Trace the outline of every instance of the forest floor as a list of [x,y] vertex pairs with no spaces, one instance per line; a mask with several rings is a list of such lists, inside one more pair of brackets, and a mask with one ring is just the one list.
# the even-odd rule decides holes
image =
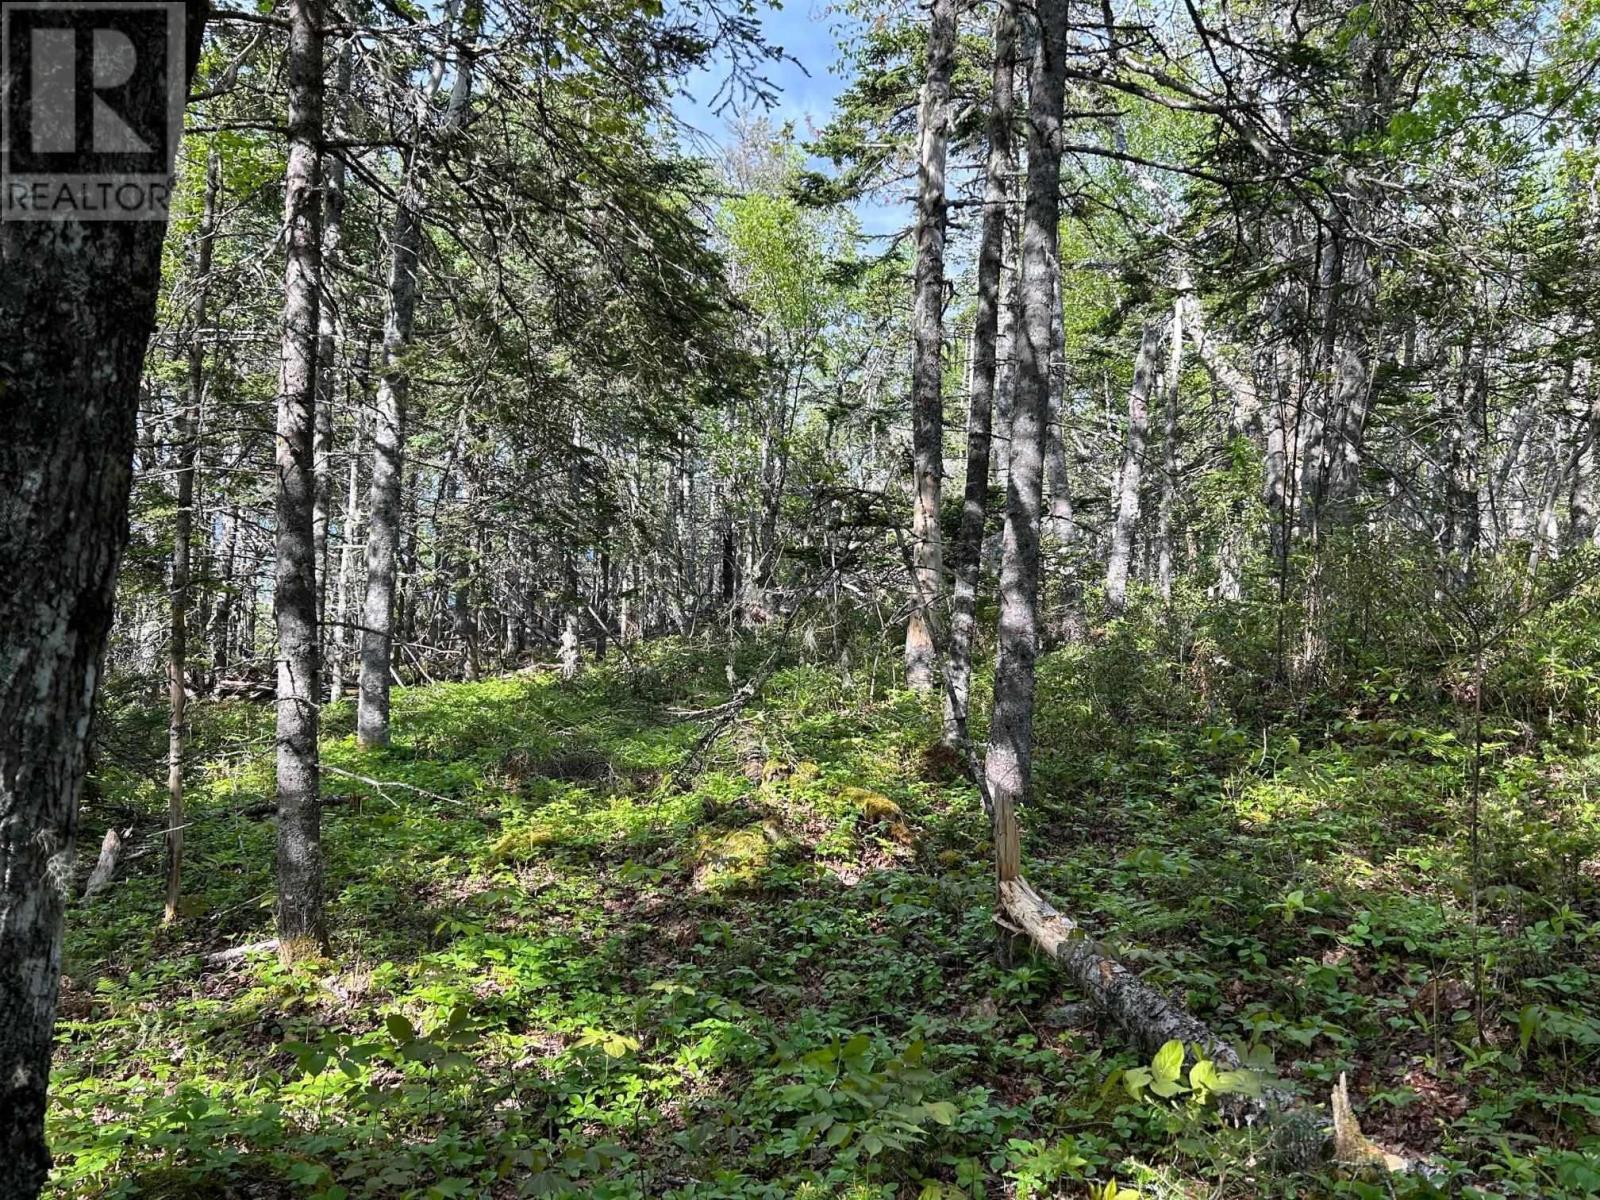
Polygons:
[[[327,713],[324,829],[333,960],[289,970],[267,953],[207,966],[202,955],[271,936],[270,705],[197,704],[183,920],[161,928],[159,851],[137,860],[110,892],[71,910],[50,1125],[58,1195],[180,1197],[1027,1197],[1209,1197],[1468,1194],[1576,1198],[1600,1191],[1600,912],[1595,884],[1600,757],[1577,736],[1560,743],[1490,726],[1480,846],[1482,920],[1469,922],[1467,765],[1460,713],[1384,683],[1276,726],[1243,727],[1198,701],[1117,684],[1078,651],[1048,657],[1041,672],[1036,804],[1023,814],[1027,871],[1034,885],[1316,1104],[1346,1070],[1367,1133],[1390,1148],[1430,1158],[1438,1174],[1383,1180],[1277,1175],[1254,1130],[1230,1130],[1191,1097],[1132,1096],[1120,1074],[1140,1061],[1021,946],[997,949],[986,825],[926,706],[912,697],[801,665],[779,672],[701,764],[685,764],[703,726],[683,713],[727,698],[720,652],[665,644],[565,683],[540,673],[399,692],[391,751],[357,750],[347,703]],[[90,819],[141,813],[145,835],[160,828],[162,711],[112,704]]]

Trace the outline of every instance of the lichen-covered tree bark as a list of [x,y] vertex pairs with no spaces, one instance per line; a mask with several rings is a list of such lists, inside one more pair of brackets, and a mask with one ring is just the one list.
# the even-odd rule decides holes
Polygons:
[[1140,515],[1142,471],[1148,430],[1148,404],[1159,357],[1162,330],[1160,322],[1151,321],[1144,324],[1128,401],[1128,417],[1116,510],[1105,581],[1107,607],[1113,614],[1124,611],[1135,536]]
[[[70,881],[88,732],[111,615],[117,569],[125,540],[141,368],[155,317],[164,222],[37,222],[0,224],[0,677],[0,964],[0,1200],[34,1200],[51,1165],[44,1137],[46,1094],[60,970],[64,905]],[[188,4],[188,67],[196,61],[206,6]],[[167,97],[137,78],[122,101],[129,106],[163,105]]]
[[1003,881],[1018,877],[1021,857],[1014,810],[1029,794],[1036,659],[1039,641],[1038,610],[1040,513],[1042,502],[1045,423],[1049,407],[1052,301],[1059,222],[1059,178],[1067,45],[1067,5],[1064,0],[1039,0],[1039,43],[1033,67],[1029,114],[1027,183],[1022,250],[1021,316],[1016,337],[1017,370],[1012,412],[1009,480],[1000,583],[1000,607],[994,703],[985,772],[995,828],[998,877]]
[[942,314],[944,297],[944,250],[947,216],[945,189],[948,108],[957,28],[958,0],[933,0],[924,83],[920,101],[913,327],[914,339],[911,402],[913,445],[913,551],[915,572],[905,648],[908,687],[921,691],[932,691],[935,676],[934,617],[933,609],[942,594],[942,539],[939,522],[943,466],[943,417],[941,379]]
[[993,81],[989,118],[984,211],[978,258],[977,303],[974,324],[963,507],[954,556],[955,576],[949,649],[949,684],[945,698],[944,741],[956,746],[967,712],[971,672],[971,655],[988,494],[992,417],[995,397],[997,338],[1001,301],[1001,276],[1010,177],[1015,169],[1011,132],[1015,65],[1015,0],[1000,0],[995,20]]
[[325,949],[319,788],[320,660],[314,526],[314,419],[321,277],[321,188],[319,159],[323,111],[322,0],[291,0],[288,9],[289,154],[286,175],[285,224],[287,253],[275,462],[277,506],[274,608],[278,639],[276,713],[277,845],[277,930],[279,955],[287,962]]

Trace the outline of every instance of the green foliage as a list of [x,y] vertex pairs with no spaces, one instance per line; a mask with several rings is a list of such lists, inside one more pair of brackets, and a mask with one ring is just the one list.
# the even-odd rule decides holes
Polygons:
[[[1171,624],[1137,605],[1122,622],[1041,662],[1037,799],[1025,818],[1030,878],[1248,1054],[1244,1073],[1174,1042],[1149,1059],[1060,1008],[1059,976],[1036,959],[995,962],[987,834],[970,785],[927,768],[938,715],[916,699],[798,663],[780,670],[693,775],[682,764],[701,727],[670,712],[720,701],[726,659],[687,642],[640,648],[635,669],[601,668],[570,685],[537,675],[398,691],[394,749],[357,751],[336,708],[323,751],[329,763],[385,786],[330,773],[325,819],[336,965],[286,970],[266,955],[207,969],[199,953],[264,937],[270,924],[272,828],[246,811],[270,794],[270,707],[197,704],[186,919],[161,930],[158,855],[71,918],[51,1124],[60,1196],[206,1195],[204,1188],[316,1197],[541,1196],[657,1197],[1174,1195],[1197,1187],[1229,1197],[1364,1196],[1362,1181],[1275,1177],[1256,1130],[1230,1128],[1217,1101],[1266,1077],[1319,1102],[1341,1070],[1360,1080],[1362,1126],[1383,1145],[1432,1156],[1440,1180],[1395,1179],[1401,1197],[1456,1185],[1506,1197],[1572,1200],[1592,1194],[1600,1030],[1595,959],[1600,814],[1590,805],[1600,761],[1575,725],[1557,742],[1494,732],[1485,751],[1478,927],[1473,928],[1463,783],[1471,743],[1448,687],[1419,670],[1378,672],[1275,722],[1197,690]],[[107,706],[92,822],[108,803],[157,814],[164,799],[135,763],[160,761],[162,716],[126,693]],[[1485,979],[1485,1041],[1476,1038],[1475,963]],[[1552,608],[1544,640],[1585,612]],[[741,673],[765,657],[760,647],[739,647]],[[1250,654],[1213,631],[1219,653]]]

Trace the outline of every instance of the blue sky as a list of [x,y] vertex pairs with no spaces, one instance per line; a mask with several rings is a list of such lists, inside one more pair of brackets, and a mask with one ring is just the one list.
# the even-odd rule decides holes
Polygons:
[[[774,106],[765,112],[775,125],[792,120],[802,140],[827,121],[833,102],[846,86],[837,38],[849,36],[847,16],[831,11],[827,0],[791,0],[783,6],[760,9],[759,19],[768,42],[783,49],[788,59],[767,64],[766,76],[778,94]],[[690,77],[676,107],[680,117],[705,136],[719,142],[725,130],[725,118],[739,110],[754,116],[762,111],[759,105],[738,101],[720,118],[708,107],[726,75],[726,63],[716,63]]]
[[[680,119],[694,131],[692,150],[711,157],[727,134],[727,119],[737,113],[764,115],[775,127],[793,121],[798,139],[805,143],[827,122],[835,100],[849,83],[839,43],[852,35],[854,19],[835,10],[828,0],[789,0],[781,7],[765,7],[758,14],[767,41],[783,49],[786,59],[766,64],[765,75],[777,95],[770,109],[740,100],[719,117],[709,107],[727,73],[725,63],[715,64],[689,77],[674,107]],[[899,204],[864,202],[855,208],[865,234],[886,234],[904,227],[909,217]],[[826,163],[816,162],[817,169],[826,169]]]

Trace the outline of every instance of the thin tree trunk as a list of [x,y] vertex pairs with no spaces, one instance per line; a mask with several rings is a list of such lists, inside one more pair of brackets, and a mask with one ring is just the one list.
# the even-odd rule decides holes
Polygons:
[[169,682],[168,823],[164,841],[166,885],[164,923],[177,920],[181,881],[184,820],[183,774],[186,727],[187,634],[196,467],[204,389],[204,340],[220,177],[220,160],[215,148],[207,156],[205,191],[196,247],[196,289],[187,348],[188,390],[186,410],[179,418],[173,553],[171,571],[168,670]]
[[[418,277],[424,233],[425,176],[423,158],[424,120],[441,81],[445,64],[441,57],[418,98],[418,118],[397,201],[390,241],[391,255],[379,388],[374,423],[374,455],[370,487],[366,593],[364,607],[357,723],[357,743],[368,748],[387,747],[390,740],[390,695],[396,604],[396,565],[399,542],[407,404],[410,385],[410,364],[406,361],[413,333]],[[440,137],[446,141],[464,118],[472,82],[470,49],[463,52]]]
[[[576,678],[579,673],[581,665],[581,642],[579,616],[575,608],[569,607],[563,617],[560,645],[561,676],[563,680],[570,681]],[[576,597],[572,596],[569,604],[576,603]]]
[[[341,530],[341,542],[335,604],[337,626],[334,632],[331,697],[336,699],[343,696],[345,685],[345,674],[352,640],[350,626],[350,599],[354,581],[356,534],[360,521],[359,494],[359,467],[361,455],[363,425],[361,412],[358,408],[352,416],[352,442],[348,468],[348,479]],[[365,366],[358,363],[358,372]]]
[[944,295],[944,248],[947,214],[945,183],[948,108],[957,32],[958,0],[933,0],[924,84],[919,113],[918,186],[913,328],[915,340],[912,379],[913,485],[913,541],[915,578],[912,582],[912,609],[906,633],[905,656],[908,687],[918,691],[931,691],[934,684],[933,610],[942,595],[942,539],[939,521],[943,466],[943,417],[941,379],[942,314]]
[[1128,402],[1128,417],[1118,495],[1105,582],[1107,607],[1111,613],[1119,614],[1126,609],[1126,594],[1136,531],[1140,515],[1142,467],[1148,430],[1148,402],[1160,349],[1162,331],[1158,322],[1150,321],[1144,325]]
[[1002,265],[1009,181],[1016,168],[1011,137],[1014,95],[1016,0],[999,0],[994,33],[995,58],[988,135],[989,141],[983,222],[978,259],[978,297],[972,337],[971,378],[966,455],[966,473],[962,516],[955,548],[955,576],[949,656],[950,685],[945,694],[944,744],[956,746],[967,714],[970,689],[972,647],[988,495]]
[[[1583,423],[1583,439],[1584,451],[1574,472],[1570,498],[1570,524],[1567,536],[1567,547],[1572,548],[1594,543],[1596,535],[1596,512],[1600,499],[1597,493],[1596,467],[1600,465],[1600,389],[1587,362],[1582,362],[1575,376],[1580,393],[1587,393],[1588,404]],[[1476,470],[1476,450],[1480,440],[1476,422],[1486,406],[1485,370],[1480,362],[1476,375],[1472,413],[1473,424],[1465,427],[1473,449],[1472,468]],[[1468,495],[1467,481],[1463,480],[1461,508],[1464,519],[1468,515],[1469,501],[1476,502],[1475,473],[1471,477],[1473,487]],[[1477,512],[1474,502],[1470,511]]]
[[1178,476],[1179,397],[1183,347],[1183,304],[1181,298],[1173,306],[1171,330],[1170,353],[1165,384],[1165,407],[1163,429],[1162,483],[1156,531],[1157,551],[1156,573],[1158,590],[1164,602],[1171,599],[1174,576],[1174,562],[1172,522],[1178,495]]
[[1012,400],[1015,392],[1016,364],[1016,348],[1019,336],[1021,223],[1011,218],[1008,222],[1010,263],[1003,265],[1001,287],[1002,301],[997,342],[997,362],[992,443],[995,484],[1003,494],[1008,490],[1009,456]]
[[323,83],[322,0],[289,0],[289,148],[285,214],[287,257],[276,453],[277,511],[274,611],[278,636],[277,709],[277,929],[280,956],[286,963],[325,951],[318,759],[320,684],[315,544],[313,528],[315,483],[313,441],[320,286],[321,212],[319,149],[322,137]]
[[[0,223],[0,573],[0,857],[0,1200],[35,1200],[51,1164],[43,1132],[61,959],[63,921],[94,700],[112,616],[117,568],[124,548],[142,364],[155,322],[164,221],[60,221]],[[167,92],[149,72],[123,90],[121,109],[164,121]],[[205,6],[193,0],[186,6],[188,71],[198,58]]]
[[[1042,539],[1048,550],[1059,555],[1074,541],[1074,516],[1066,446],[1065,427],[1067,410],[1063,300],[1063,281],[1058,250],[1053,252],[1049,368],[1049,400],[1046,412],[1046,505],[1043,522]],[[1069,588],[1076,582],[1069,580]]]
[[238,504],[231,504],[225,518],[227,529],[227,546],[223,561],[221,596],[213,619],[212,638],[212,669],[215,677],[220,678],[226,674],[230,661],[232,614],[236,599],[235,592],[241,591],[235,579],[241,535]]
[[370,748],[388,747],[390,736],[390,698],[395,612],[396,566],[399,545],[407,398],[410,380],[409,367],[402,361],[410,343],[415,308],[416,278],[422,238],[422,226],[405,189],[402,193],[391,234],[391,258],[388,287],[389,299],[383,341],[379,384],[373,422],[373,459],[368,506],[368,537],[366,559],[366,584],[361,645],[357,731],[359,745]]
[[[334,435],[334,401],[337,383],[337,352],[338,313],[333,299],[340,253],[345,197],[345,167],[342,157],[333,153],[323,164],[323,218],[321,259],[322,297],[319,305],[314,457],[315,485],[313,535],[318,584],[317,605],[320,631],[331,633],[327,619],[328,579],[330,573],[329,530],[332,501],[332,451]],[[351,41],[347,38],[339,53],[332,121],[334,137],[341,136],[351,87],[352,65]],[[324,655],[333,651],[333,636],[323,636]]]
[[1016,388],[1013,402],[1009,480],[1000,587],[1000,607],[994,705],[985,772],[994,821],[997,874],[1002,883],[1020,876],[1020,842],[1015,813],[1029,793],[1038,627],[1039,543],[1046,416],[1049,410],[1049,376],[1053,277],[1059,228],[1059,180],[1068,19],[1066,0],[1038,0],[1040,39],[1033,71],[1030,99],[1027,186],[1022,255],[1022,318],[1018,329]]

